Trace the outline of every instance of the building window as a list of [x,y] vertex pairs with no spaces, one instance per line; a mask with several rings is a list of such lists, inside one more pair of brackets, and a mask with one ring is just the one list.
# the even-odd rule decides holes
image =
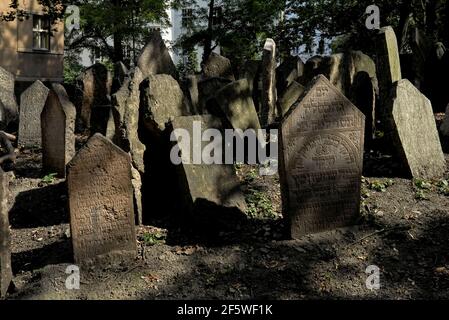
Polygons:
[[193,21],[193,9],[183,9],[182,12],[182,27],[187,28],[191,26]]
[[33,15],[33,48],[37,50],[50,50],[50,21],[48,17],[37,15]]

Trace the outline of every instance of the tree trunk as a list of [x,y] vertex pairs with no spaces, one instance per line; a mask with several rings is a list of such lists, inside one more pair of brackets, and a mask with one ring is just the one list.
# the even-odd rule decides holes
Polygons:
[[209,9],[208,26],[205,40],[204,41],[204,51],[202,59],[202,63],[205,63],[206,61],[209,57],[212,52],[212,48],[214,21],[215,4],[215,0],[210,0],[209,5]]
[[[113,61],[114,63],[118,62],[123,61],[124,56],[123,47],[123,37],[120,31],[116,31],[113,36],[114,48],[114,54]],[[115,12],[121,12],[121,1],[119,0],[113,0],[113,5],[115,8]],[[118,25],[122,22],[116,21],[116,25]],[[116,20],[120,18],[114,17]]]

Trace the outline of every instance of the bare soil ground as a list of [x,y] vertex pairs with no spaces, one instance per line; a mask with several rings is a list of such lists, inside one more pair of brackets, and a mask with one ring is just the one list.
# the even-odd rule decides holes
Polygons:
[[[68,214],[66,189],[63,180],[44,179],[40,171],[41,156],[38,150],[20,153],[11,185],[10,218],[12,233],[12,258],[15,288],[8,299],[449,299],[449,190],[445,189],[444,179],[437,181],[416,181],[394,177],[394,168],[387,157],[377,154],[368,155],[365,162],[366,172],[363,187],[363,201],[361,218],[357,226],[305,237],[297,242],[285,239],[278,177],[259,177],[254,166],[237,167],[249,206],[247,219],[234,223],[211,239],[209,234],[177,228],[139,227],[137,237],[140,256],[131,265],[100,269],[81,269],[81,290],[66,290],[66,267],[73,263]],[[381,289],[372,291],[367,289],[365,269],[372,264],[381,269]],[[449,170],[445,178],[449,181]]]

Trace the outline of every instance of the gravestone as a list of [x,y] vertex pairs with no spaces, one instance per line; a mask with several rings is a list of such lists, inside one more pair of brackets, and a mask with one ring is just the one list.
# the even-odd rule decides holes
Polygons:
[[446,170],[446,163],[439,138],[431,103],[414,85],[405,78],[395,83],[391,92],[390,101],[387,105],[386,112],[388,116],[386,125],[387,129],[386,134],[393,143],[394,149],[401,160],[404,168],[413,178],[426,179],[441,178],[444,174]]
[[164,131],[168,123],[175,118],[181,116],[186,116],[190,115],[187,104],[183,92],[178,83],[171,75],[150,75],[141,85],[141,102],[143,117],[143,122],[145,126],[150,132],[159,133]]
[[382,109],[384,108],[394,83],[402,79],[399,51],[396,35],[392,27],[388,26],[381,29],[378,33],[375,46],[376,50],[377,60],[376,64],[378,81],[379,81],[380,99]]
[[440,130],[443,136],[448,137],[449,137],[449,103],[446,109],[445,118],[442,123],[440,129]]
[[302,99],[295,104],[284,117],[281,124],[280,145],[280,173],[283,204],[283,211],[289,222],[292,238],[296,239],[307,234],[324,231],[346,226],[354,223],[359,214],[361,186],[361,179],[363,163],[364,123],[365,119],[364,115],[335,87],[322,75],[314,79],[304,94]]
[[1,129],[5,129],[12,123],[16,122],[18,119],[18,107],[14,92],[15,84],[15,76],[11,73],[1,67],[0,68],[0,125]]
[[276,84],[276,46],[275,42],[271,39],[267,39],[264,46],[263,53],[262,70],[261,74],[262,80],[262,89],[261,110],[260,114],[262,126],[266,126],[273,123],[275,120],[277,115],[276,110],[277,95]]
[[285,91],[290,85],[304,74],[304,64],[300,57],[296,56],[291,56],[286,58],[283,62],[276,70],[276,80],[278,95],[282,95]]
[[80,82],[81,87],[80,90],[83,94],[81,105],[79,108],[79,112],[78,117],[86,128],[91,128],[91,120],[92,110],[97,107],[110,106],[111,102],[109,97],[111,92],[111,77],[110,73],[104,65],[98,63],[88,68],[82,75]]
[[250,87],[246,78],[229,84],[224,87],[217,92],[213,100],[214,107],[208,109],[219,109],[214,112],[211,111],[214,115],[219,116],[223,115],[232,127],[234,129],[239,129],[243,131],[250,129],[257,130],[261,128],[256,110],[252,99]]
[[150,39],[148,43],[144,48],[141,53],[138,59],[137,65],[143,74],[143,78],[147,78],[149,75],[162,74],[167,74],[172,76],[173,78],[178,79],[178,75],[176,67],[173,62],[171,56],[159,31],[154,31],[151,35]]
[[79,264],[104,263],[116,263],[135,258],[137,252],[132,188],[131,181],[131,163],[129,155],[106,138],[100,134],[94,134],[68,165],[68,173],[67,177],[70,215],[71,232],[75,263]]
[[18,145],[26,147],[36,147],[40,148],[42,146],[41,129],[41,114],[47,100],[48,94],[50,90],[39,80],[32,84],[29,88],[22,93],[20,101],[19,127],[18,138]]
[[8,216],[9,212],[7,203],[9,190],[9,176],[0,169],[0,239],[0,299],[6,298],[5,297],[8,289],[13,278],[11,263],[11,241],[9,220]]
[[282,116],[283,116],[288,112],[290,108],[301,96],[304,93],[305,89],[302,85],[295,81],[293,81],[285,91],[281,98],[278,101],[279,110],[280,110]]
[[234,76],[230,60],[216,53],[212,52],[209,56],[205,63],[203,64],[202,68],[203,78],[211,78],[216,77],[223,78],[227,79],[231,81],[235,81],[235,76]]
[[56,173],[61,177],[65,177],[66,169],[66,164],[72,159],[75,154],[75,136],[74,132],[75,128],[76,112],[75,106],[70,102],[67,94],[64,88],[61,84],[52,84],[45,106],[41,114],[42,136],[42,146],[43,170],[47,173]]
[[124,151],[132,153],[131,154],[133,166],[142,174],[145,170],[144,161],[145,145],[141,142],[138,134],[139,124],[140,94],[140,86],[144,78],[143,74],[139,68],[135,68],[131,74],[129,79],[127,79],[119,91],[112,96],[112,108],[116,132],[116,142]]
[[[191,211],[205,204],[227,208],[232,208],[237,209],[243,212],[247,209],[244,197],[240,189],[239,184],[233,165],[207,164],[196,164],[195,157],[198,156],[208,143],[206,142],[195,143],[194,139],[198,139],[193,132],[198,131],[200,138],[205,130],[210,129],[222,129],[221,121],[216,117],[209,115],[203,116],[192,116],[175,118],[172,122],[173,135],[181,142],[185,139],[187,143],[178,143],[179,150],[188,163],[182,163],[177,166],[178,175],[180,187],[179,194],[185,195],[186,203]],[[189,136],[185,136],[179,133],[177,129],[188,132]],[[194,125],[201,126],[201,130],[194,130]],[[216,211],[210,210],[209,214]]]
[[209,78],[198,81],[199,97],[199,114],[208,114],[207,108],[207,104],[210,99],[214,97],[215,93],[228,84],[232,82],[231,80],[223,78],[213,77],[215,78]]
[[5,90],[10,92],[14,92],[15,82],[15,78],[13,74],[4,69],[5,68],[0,67],[0,90]]

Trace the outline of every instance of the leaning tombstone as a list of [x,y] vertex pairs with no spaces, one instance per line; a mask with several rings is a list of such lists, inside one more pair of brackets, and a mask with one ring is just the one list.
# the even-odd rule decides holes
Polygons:
[[414,178],[421,179],[431,179],[443,177],[446,170],[446,163],[440,141],[431,103],[410,81],[404,79],[395,83],[391,92],[390,100],[386,107],[386,134],[393,143],[394,149],[402,163],[406,173]]
[[304,93],[305,89],[302,85],[295,81],[293,81],[285,91],[283,95],[279,98],[278,103],[279,112],[280,112],[283,117],[286,113],[287,113],[291,106],[293,106],[295,102],[297,102],[300,97]]
[[376,50],[377,60],[376,64],[377,70],[377,75],[379,84],[381,108],[383,109],[388,100],[388,97],[394,83],[402,79],[399,50],[396,35],[392,27],[385,27],[380,30],[376,40]]
[[18,145],[28,148],[38,147],[39,149],[42,145],[41,130],[41,114],[47,100],[49,90],[42,82],[38,80],[22,93],[20,101],[19,127],[18,138]]
[[303,76],[304,72],[304,68],[305,66],[303,62],[300,57],[296,56],[291,56],[286,58],[283,62],[276,70],[276,82],[278,94],[282,95],[289,86],[295,81],[299,78]]
[[8,215],[9,211],[8,208],[7,203],[9,188],[9,176],[0,168],[0,200],[1,198],[0,207],[0,299],[4,299],[7,293],[9,287],[13,278],[11,263],[11,241],[9,220]]
[[223,78],[213,77],[215,78],[209,78],[198,81],[199,99],[199,114],[208,114],[207,108],[207,104],[210,99],[214,97],[215,93],[228,84],[233,82],[231,80]]
[[61,177],[65,177],[66,170],[66,164],[72,159],[75,154],[75,131],[76,110],[74,105],[70,102],[67,94],[64,88],[61,84],[52,84],[45,106],[41,114],[43,159],[43,170],[47,173],[56,173]]
[[277,115],[276,110],[277,93],[276,86],[276,45],[273,39],[267,39],[264,46],[263,53],[262,70],[262,83],[261,116],[260,114],[262,126],[266,126],[272,124],[275,120]]
[[[246,208],[246,203],[239,184],[233,165],[223,165],[223,154],[218,150],[208,153],[209,157],[213,153],[214,159],[205,159],[204,156],[211,145],[201,139],[205,131],[211,129],[217,134],[222,127],[221,121],[216,117],[209,115],[203,116],[192,116],[175,118],[171,123],[172,134],[171,138],[176,144],[172,150],[172,161],[177,167],[179,183],[180,187],[179,194],[185,195],[185,201],[188,211],[193,212],[199,212],[208,207],[218,209],[232,209],[241,212],[245,212]],[[219,210],[206,210],[205,212],[210,215]]]
[[100,134],[94,134],[67,166],[67,176],[70,218],[71,232],[75,263],[83,265],[100,263],[117,264],[135,258],[137,253],[134,214],[133,194],[131,180],[131,160],[128,154]]
[[111,95],[117,92],[124,83],[126,78],[128,78],[129,74],[129,71],[122,61],[115,63],[114,68],[114,73],[112,81],[111,91]]
[[218,91],[209,103],[208,108],[212,114],[220,117],[221,116],[226,119],[233,129],[239,129],[243,131],[250,129],[256,130],[261,129],[258,117],[251,94],[250,86],[245,78],[227,85]]
[[325,231],[347,226],[355,222],[359,214],[362,170],[363,166],[363,153],[365,117],[346,97],[322,75],[314,79],[304,94],[302,99],[295,104],[284,117],[281,123],[280,138],[280,173],[283,204],[283,211],[288,220],[292,238],[296,239],[308,234]]

